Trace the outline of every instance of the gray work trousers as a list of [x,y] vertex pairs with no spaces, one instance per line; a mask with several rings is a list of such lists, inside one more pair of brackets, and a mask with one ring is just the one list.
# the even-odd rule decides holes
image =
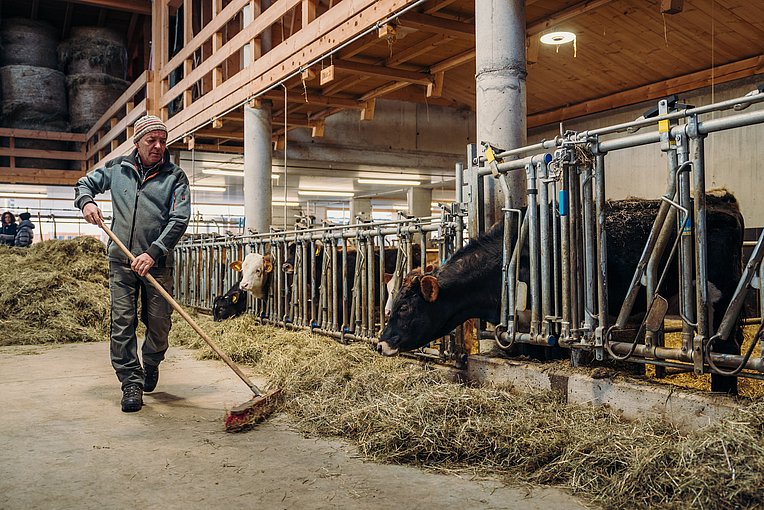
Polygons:
[[[168,337],[171,326],[172,307],[152,285],[139,276],[128,265],[110,261],[109,278],[111,305],[110,347],[111,361],[122,388],[133,383],[143,387],[144,379],[143,367],[138,357],[136,335],[138,299],[141,298],[141,320],[147,328],[141,351],[144,364],[156,366],[163,360],[168,346]],[[173,268],[152,268],[149,273],[172,295],[173,289]]]

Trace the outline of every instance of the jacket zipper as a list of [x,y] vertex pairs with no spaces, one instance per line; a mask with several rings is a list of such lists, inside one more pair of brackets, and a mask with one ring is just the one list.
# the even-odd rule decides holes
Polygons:
[[132,221],[129,241],[128,248],[132,254],[132,244],[134,236],[135,224],[137,213],[137,207],[139,198],[143,185],[145,182],[145,178],[141,178],[139,173],[139,180],[136,192]]

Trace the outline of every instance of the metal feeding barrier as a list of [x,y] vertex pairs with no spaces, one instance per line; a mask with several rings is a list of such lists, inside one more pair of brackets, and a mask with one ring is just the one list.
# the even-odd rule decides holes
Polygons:
[[[563,132],[553,140],[505,152],[485,143],[482,157],[475,146],[468,147],[468,179],[473,190],[469,211],[471,236],[485,230],[486,204],[480,195],[485,179],[497,179],[504,192],[504,244],[500,322],[490,331],[483,327],[480,338],[495,338],[500,347],[508,350],[521,343],[569,348],[575,365],[587,351],[600,360],[608,358],[656,365],[660,374],[668,367],[705,373],[763,378],[764,358],[751,356],[756,344],[764,347],[761,319],[755,339],[743,355],[716,351],[714,347],[733,340],[748,291],[761,288],[764,233],[759,237],[721,320],[716,328],[709,317],[712,306],[708,273],[708,235],[705,176],[705,140],[711,133],[764,123],[764,111],[753,111],[700,122],[700,115],[730,109],[740,111],[764,99],[763,86],[746,96],[699,108],[679,104],[674,97],[660,101],[657,108],[636,121],[590,131]],[[632,247],[641,255],[614,323],[609,315],[608,233],[605,228],[607,155],[612,152],[657,143],[666,156],[668,171],[667,185],[645,245]],[[669,348],[664,345],[664,323],[669,304],[661,290],[670,275],[669,264],[675,259],[678,269],[679,315],[681,319],[681,348]],[[511,207],[508,172],[524,171],[527,179],[527,209]],[[643,318],[637,326],[628,323],[640,295],[646,296]],[[529,267],[525,280],[519,277],[521,261]],[[658,130],[639,134],[634,132],[651,124]],[[628,135],[605,140],[601,137],[626,131]]]
[[[240,274],[231,267],[233,262],[242,260],[250,253],[268,254],[273,266],[265,299],[249,297],[248,310],[265,323],[285,327],[306,329],[344,341],[374,341],[385,325],[385,303],[388,298],[387,280],[394,281],[393,294],[397,293],[405,275],[417,267],[426,268],[428,258],[443,262],[461,245],[464,230],[461,211],[451,206],[442,206],[441,216],[426,218],[404,218],[392,221],[358,223],[345,226],[303,226],[289,231],[275,231],[262,234],[217,236],[213,235],[185,236],[175,249],[177,268],[175,286],[178,301],[185,305],[211,311],[215,296],[223,295],[241,278]],[[435,350],[425,349],[419,355],[463,359],[460,344],[452,335]]]
[[[497,179],[506,200],[503,209],[504,230],[499,324],[480,326],[478,338],[493,339],[506,351],[523,344],[568,348],[574,365],[590,357],[655,365],[659,376],[668,367],[691,372],[764,378],[764,358],[752,356],[754,344],[764,345],[761,325],[752,346],[743,354],[719,352],[714,347],[730,340],[739,324],[747,292],[761,288],[764,233],[759,237],[721,320],[710,321],[711,301],[708,274],[708,228],[706,220],[705,138],[715,132],[764,123],[764,111],[739,112],[764,99],[762,87],[744,97],[696,108],[668,99],[660,101],[656,109],[638,120],[589,131],[563,132],[552,140],[506,151],[484,144],[484,156],[474,144],[467,147],[468,168],[456,165],[456,201],[442,208],[440,217],[322,227],[311,226],[253,235],[188,235],[176,248],[176,287],[180,303],[209,310],[215,297],[224,294],[240,277],[230,264],[254,252],[272,257],[273,272],[265,300],[249,298],[248,310],[265,323],[314,331],[342,341],[375,341],[385,325],[384,305],[387,295],[385,274],[392,270],[395,294],[408,271],[426,265],[428,251],[435,251],[441,264],[463,245],[465,221],[471,238],[487,230],[484,179]],[[632,249],[641,254],[628,278],[630,283],[616,314],[609,315],[609,305],[608,234],[605,227],[607,154],[658,143],[667,161],[667,183],[645,243]],[[682,347],[666,347],[664,339],[668,301],[661,291],[671,277],[677,280]],[[416,355],[463,362],[467,352],[463,332],[458,331]],[[508,174],[523,170],[527,178],[526,208],[511,207]],[[722,118],[701,121],[701,115],[731,109],[738,112]],[[632,325],[628,320],[636,309],[642,310],[641,322]]]

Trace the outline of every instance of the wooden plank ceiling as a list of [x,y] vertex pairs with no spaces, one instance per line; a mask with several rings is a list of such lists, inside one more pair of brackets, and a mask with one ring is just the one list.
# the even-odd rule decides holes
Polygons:
[[[681,13],[661,13],[661,0],[527,0],[526,5],[528,48],[527,100],[529,128],[757,74],[764,73],[764,11],[758,3],[745,0],[683,0]],[[363,38],[288,83],[288,129],[312,125],[347,106],[347,101],[357,101],[356,108],[373,98],[389,98],[475,110],[474,0],[432,0],[401,16],[394,26]],[[239,148],[242,135],[242,114],[238,110],[227,117],[221,129],[203,129],[196,134],[197,145]],[[576,33],[576,43],[557,47],[538,44],[539,36],[558,29]],[[284,103],[282,90],[265,96],[274,101],[274,137],[284,133]],[[427,97],[427,83],[443,71],[441,97]],[[334,79],[323,78],[331,67]]]

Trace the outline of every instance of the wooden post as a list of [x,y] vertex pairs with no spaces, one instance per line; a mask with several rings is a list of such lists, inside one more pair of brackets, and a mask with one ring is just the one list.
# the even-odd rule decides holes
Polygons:
[[426,97],[430,97],[437,98],[442,97],[443,90],[444,76],[444,72],[439,72],[434,74],[434,82],[427,85]]
[[304,28],[311,22],[316,18],[316,8],[317,0],[302,0],[302,27]]
[[674,14],[682,12],[683,8],[683,0],[661,0],[660,12],[664,14]]

